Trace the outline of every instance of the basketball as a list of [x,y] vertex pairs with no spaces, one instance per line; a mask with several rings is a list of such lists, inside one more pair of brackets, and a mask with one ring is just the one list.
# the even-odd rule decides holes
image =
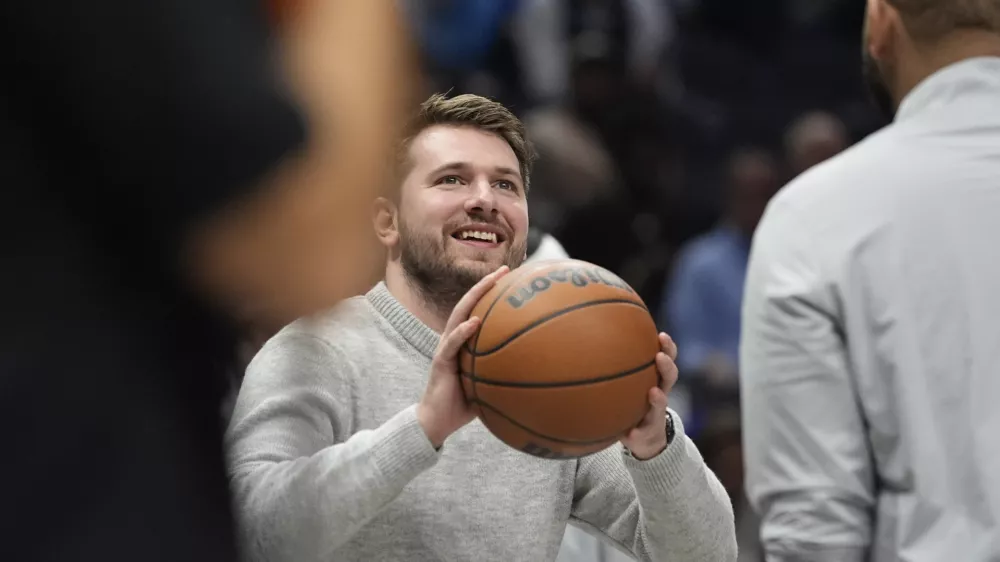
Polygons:
[[477,410],[480,420],[496,437],[513,448],[538,457],[553,459],[576,458],[600,451],[619,440],[640,422],[649,409],[648,391],[660,382],[654,359],[660,350],[656,325],[639,295],[618,277],[603,268],[578,260],[558,260],[525,265],[507,274],[475,305],[472,315],[481,318],[481,326],[459,353],[464,395]]

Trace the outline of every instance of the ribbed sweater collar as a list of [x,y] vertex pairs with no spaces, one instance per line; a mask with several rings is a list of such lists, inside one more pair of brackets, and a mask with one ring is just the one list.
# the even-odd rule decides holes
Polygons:
[[432,358],[440,338],[439,334],[418,319],[397,300],[389,291],[384,282],[380,282],[366,294],[366,298],[380,315],[385,318],[394,329],[412,346],[428,358]]

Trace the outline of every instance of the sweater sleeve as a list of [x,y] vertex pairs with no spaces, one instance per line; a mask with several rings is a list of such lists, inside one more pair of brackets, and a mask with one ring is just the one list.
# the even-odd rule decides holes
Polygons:
[[594,533],[600,534],[642,561],[661,561],[724,562],[737,560],[737,548],[733,509],[728,496],[718,479],[705,464],[696,446],[685,434],[679,415],[673,414],[676,430],[675,439],[661,455],[645,461],[639,461],[624,453],[620,447],[613,447],[580,460],[578,465],[572,514],[578,525]]
[[358,430],[352,427],[348,406],[351,395],[350,363],[333,347],[312,335],[285,331],[271,340],[251,363],[239,395],[227,437],[231,480],[247,561],[306,562],[332,560],[334,552],[403,491],[409,482],[436,463],[438,455],[417,421],[414,406],[403,410],[378,428]]

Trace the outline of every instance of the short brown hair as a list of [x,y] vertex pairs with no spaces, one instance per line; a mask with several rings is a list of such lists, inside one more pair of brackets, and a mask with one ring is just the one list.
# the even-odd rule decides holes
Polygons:
[[536,156],[535,149],[527,138],[525,126],[511,111],[500,103],[478,95],[464,94],[449,98],[442,94],[434,94],[421,104],[416,114],[405,127],[403,138],[397,153],[397,169],[405,168],[409,147],[414,138],[424,130],[434,125],[444,125],[467,126],[497,135],[504,139],[511,148],[519,163],[519,168],[525,190],[529,189],[531,172]]
[[1000,0],[888,0],[900,13],[909,32],[915,39],[925,41],[935,41],[956,30],[963,29],[978,29],[1000,33]]

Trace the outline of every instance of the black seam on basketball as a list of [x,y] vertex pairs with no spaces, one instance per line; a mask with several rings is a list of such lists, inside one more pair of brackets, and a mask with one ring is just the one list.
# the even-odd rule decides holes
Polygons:
[[[467,350],[471,357],[470,369],[472,373],[475,373],[475,364],[477,356],[478,343],[482,328],[486,319],[497,303],[515,283],[517,276],[509,281],[507,286],[501,291],[490,305],[480,320],[479,328],[476,331],[472,345],[470,348],[468,340],[464,344],[467,348]],[[478,394],[476,386],[476,379],[471,379],[473,401],[478,401]],[[506,275],[512,275],[523,276],[528,269],[525,269],[516,274],[510,272]]]
[[462,376],[470,379],[474,384],[479,383],[492,386],[501,387],[526,388],[561,388],[577,386],[582,386],[614,380],[627,377],[641,372],[655,365],[655,358],[654,360],[635,368],[609,375],[602,375],[598,377],[580,380],[557,382],[515,381],[497,381],[476,376],[474,373],[462,373]]
[[593,306],[597,306],[607,304],[625,304],[634,306],[646,310],[642,304],[628,299],[601,299],[577,304],[551,313],[526,325],[513,334],[507,339],[488,350],[479,351],[477,347],[469,352],[475,357],[489,355],[498,351],[529,331],[555,318],[568,313]]
[[480,408],[484,408],[489,411],[503,418],[520,429],[535,436],[540,437],[549,441],[562,444],[584,446],[598,444],[615,439],[619,439],[623,436],[630,430],[638,425],[645,416],[645,413],[635,422],[620,431],[603,438],[592,440],[568,440],[549,436],[534,430],[518,422],[505,414],[495,407],[483,401],[477,399],[475,402]]

